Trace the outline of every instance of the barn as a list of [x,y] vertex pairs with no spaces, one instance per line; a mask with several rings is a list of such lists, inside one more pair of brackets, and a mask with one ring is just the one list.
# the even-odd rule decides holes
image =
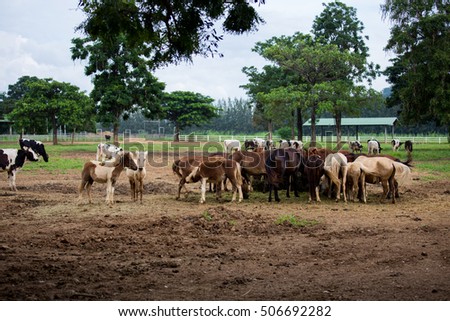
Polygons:
[[[342,118],[341,122],[342,130],[342,135],[345,136],[349,132],[351,128],[355,129],[356,140],[359,140],[359,130],[361,127],[378,126],[384,127],[385,137],[385,142],[389,141],[388,140],[388,132],[391,133],[392,138],[394,138],[395,132],[395,127],[398,123],[398,119],[395,117],[368,117],[366,118],[363,117],[359,118]],[[324,142],[324,135],[325,137],[330,130],[335,135],[335,118],[321,118],[316,121],[317,134],[321,136],[321,141]],[[303,126],[310,127],[311,123],[310,119],[304,123]]]

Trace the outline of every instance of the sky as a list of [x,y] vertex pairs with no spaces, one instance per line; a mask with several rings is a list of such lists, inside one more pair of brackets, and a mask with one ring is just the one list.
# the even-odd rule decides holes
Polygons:
[[[68,82],[89,93],[92,89],[91,78],[83,74],[85,62],[72,61],[70,51],[71,39],[84,36],[74,30],[85,18],[84,14],[77,8],[78,0],[47,0],[43,1],[29,0],[0,0],[0,92],[6,92],[9,85],[16,83],[19,78],[26,75],[41,78],[51,78],[57,81]],[[155,76],[166,85],[166,91],[171,92],[177,90],[197,92],[215,99],[246,98],[246,92],[239,87],[249,82],[242,70],[244,66],[254,66],[260,69],[270,63],[251,50],[257,42],[267,40],[275,36],[292,35],[296,32],[309,33],[312,27],[313,21],[324,9],[323,2],[328,3],[332,1],[272,0],[267,0],[265,5],[255,5],[258,12],[266,22],[258,31],[242,35],[234,35],[224,34],[224,39],[219,45],[219,50],[225,57],[194,57],[192,63],[183,63],[166,67],[156,71]],[[379,64],[383,70],[390,65],[389,60],[393,58],[393,54],[383,51],[389,37],[390,22],[382,20],[380,6],[385,1],[377,0],[341,0],[347,5],[357,9],[357,17],[365,25],[364,34],[370,37],[365,43],[369,48],[369,61]],[[381,90],[389,86],[384,77],[379,77],[372,85],[374,89]]]

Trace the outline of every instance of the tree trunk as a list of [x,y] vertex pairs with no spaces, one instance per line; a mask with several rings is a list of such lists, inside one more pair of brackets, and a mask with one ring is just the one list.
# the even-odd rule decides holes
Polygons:
[[113,139],[114,143],[116,146],[120,146],[119,139],[119,125],[118,123],[114,123],[113,128]]
[[273,125],[272,120],[269,120],[268,123],[268,140],[272,140],[273,138]]
[[291,113],[291,139],[294,140],[295,140],[295,113],[294,109]]
[[316,145],[316,106],[313,106],[311,110],[311,140],[310,147],[315,147]]
[[53,116],[52,119],[52,124],[53,140],[53,145],[57,145],[58,144],[57,133],[57,121],[56,116]]
[[175,127],[174,142],[179,142],[180,138],[180,131],[178,123],[175,123]]
[[303,141],[303,129],[302,131],[303,121],[301,108],[297,108],[297,132],[298,140]]
[[336,128],[336,132],[337,140],[336,145],[337,151],[339,151],[343,145],[341,141],[342,139],[342,128],[341,124],[342,120],[342,112],[340,111],[336,111],[336,112],[334,115],[335,122]]

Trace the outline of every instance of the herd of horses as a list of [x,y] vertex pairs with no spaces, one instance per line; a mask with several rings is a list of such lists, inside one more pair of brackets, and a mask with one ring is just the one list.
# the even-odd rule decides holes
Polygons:
[[[391,156],[382,154],[370,155],[344,150],[334,151],[324,148],[304,148],[302,144],[282,145],[281,140],[279,149],[267,144],[251,150],[229,149],[225,145],[225,153],[217,153],[206,155],[186,155],[173,161],[172,170],[178,177],[178,189],[176,198],[179,200],[183,187],[188,194],[187,184],[201,181],[201,192],[200,203],[206,202],[207,183],[210,183],[210,191],[215,190],[217,200],[221,198],[221,191],[227,188],[227,181],[231,183],[233,195],[231,200],[240,202],[254,192],[252,185],[255,180],[262,180],[268,191],[268,201],[272,202],[272,194],[276,202],[280,202],[279,191],[285,189],[287,199],[292,191],[297,198],[301,189],[309,192],[308,202],[319,201],[322,193],[339,201],[342,195],[343,200],[368,202],[366,184],[381,184],[383,188],[381,201],[391,198],[393,204],[399,196],[398,188],[410,179],[412,157],[409,151],[407,161],[402,161]],[[82,170],[78,201],[82,201],[83,192],[86,190],[90,204],[92,202],[91,189],[94,182],[106,184],[106,203],[110,205],[114,204],[114,189],[120,175],[124,170],[130,182],[130,192],[132,200],[142,202],[148,157],[147,151],[128,152],[111,144],[98,144],[96,160],[85,162]],[[41,155],[46,162],[49,158],[42,142],[21,139],[19,150],[0,150],[0,170],[7,171],[9,176],[15,177],[16,170],[23,166],[25,157],[35,162]],[[15,183],[10,187],[16,191]]]

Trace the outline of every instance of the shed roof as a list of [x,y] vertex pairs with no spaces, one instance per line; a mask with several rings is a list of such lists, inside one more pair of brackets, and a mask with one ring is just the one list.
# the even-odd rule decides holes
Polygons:
[[[342,126],[393,126],[398,121],[396,117],[371,117],[369,118],[342,118],[341,123]],[[335,118],[321,118],[316,121],[316,126],[335,126]],[[311,126],[311,122],[310,119],[304,123],[303,126]]]

